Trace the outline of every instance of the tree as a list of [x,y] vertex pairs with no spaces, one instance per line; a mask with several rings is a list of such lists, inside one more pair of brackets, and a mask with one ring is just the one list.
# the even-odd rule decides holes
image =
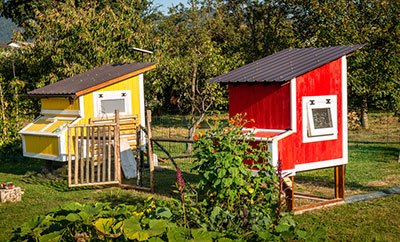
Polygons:
[[239,64],[241,62],[232,56],[225,56],[217,42],[213,40],[212,30],[217,22],[214,12],[210,5],[195,0],[191,0],[188,8],[181,4],[174,8],[170,9],[169,13],[158,27],[158,35],[163,37],[157,55],[158,66],[157,70],[153,75],[153,81],[147,89],[153,91],[157,96],[165,98],[161,105],[171,105],[176,107],[182,112],[186,112],[190,114],[191,124],[189,131],[189,138],[192,138],[196,130],[197,125],[203,121],[207,112],[226,104],[225,90],[222,86],[215,84],[206,82],[208,79],[226,72]]
[[242,57],[246,63],[251,62],[272,54],[283,49],[288,48],[293,46],[293,38],[294,34],[292,30],[291,21],[288,17],[286,10],[282,5],[281,1],[275,1],[243,0],[231,1],[223,0],[216,9],[219,14],[224,20],[224,28],[229,45],[225,50],[229,53],[240,52]]
[[334,45],[368,44],[361,51],[357,51],[355,55],[349,62],[349,87],[350,103],[354,105],[360,110],[363,127],[368,129],[368,107],[372,106],[389,110],[398,113],[400,109],[399,50],[400,29],[398,19],[400,12],[400,1],[391,1],[369,0],[364,1],[330,0],[326,1],[314,0],[284,0],[284,5],[292,19],[298,45],[304,47],[320,47]]
[[42,11],[35,9],[35,21],[31,21],[27,27],[36,34],[33,39],[34,47],[27,50],[25,56],[28,65],[34,67],[34,73],[30,73],[35,88],[73,75],[104,64],[131,62],[140,59],[140,55],[132,50],[132,47],[146,48],[152,44],[152,14],[149,10],[149,1],[138,1],[117,0],[114,4],[104,5],[102,1],[90,1],[77,5],[72,1],[52,3],[53,7]]
[[[53,1],[24,1],[11,0],[1,2],[21,7],[29,5],[29,13],[15,14],[13,18],[18,19],[25,29],[25,34],[18,34],[14,36],[15,40],[24,41],[29,36],[34,45],[23,46],[19,49],[0,56],[0,104],[1,118],[0,122],[1,136],[6,138],[0,141],[0,152],[5,151],[4,146],[18,139],[18,130],[22,127],[24,120],[18,120],[23,116],[28,119],[38,108],[37,102],[30,99],[21,99],[20,94],[45,85],[101,65],[109,63],[133,62],[141,59],[139,54],[134,52],[131,47],[151,48],[155,41],[152,33],[153,21],[157,16],[149,1],[141,0],[131,1],[127,0],[107,1],[103,0],[83,1],[67,1],[63,2]],[[3,7],[1,14],[5,14]],[[20,108],[22,104],[24,108]]]

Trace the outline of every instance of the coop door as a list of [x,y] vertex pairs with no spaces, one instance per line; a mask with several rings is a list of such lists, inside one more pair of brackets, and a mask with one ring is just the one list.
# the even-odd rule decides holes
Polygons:
[[338,131],[337,122],[338,124],[337,109],[337,99],[336,95],[328,95],[324,96],[310,96],[302,98],[303,106],[303,142],[313,142],[327,140],[332,140],[337,138]]
[[93,93],[94,103],[94,113],[95,117],[100,118],[107,118],[114,115],[115,110],[119,110],[120,115],[125,115],[132,114],[131,97],[131,92],[128,90],[123,90],[119,91],[115,91],[95,92]]

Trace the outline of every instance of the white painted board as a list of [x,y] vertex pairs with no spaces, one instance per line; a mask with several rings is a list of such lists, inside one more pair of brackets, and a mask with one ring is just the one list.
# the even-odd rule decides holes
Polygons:
[[121,138],[120,141],[120,152],[121,166],[125,179],[129,179],[133,178],[137,176],[137,168],[136,161],[134,157],[127,138]]

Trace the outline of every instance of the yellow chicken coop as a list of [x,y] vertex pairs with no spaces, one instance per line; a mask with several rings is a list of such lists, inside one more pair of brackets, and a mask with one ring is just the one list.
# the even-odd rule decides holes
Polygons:
[[145,126],[144,81],[144,73],[155,68],[155,63],[140,63],[118,64],[110,64],[101,66],[88,71],[32,91],[28,92],[28,96],[36,98],[40,98],[41,106],[41,115],[18,132],[22,135],[23,156],[58,161],[67,161],[68,155],[67,133],[68,125],[79,124],[88,124],[90,119],[96,118],[97,119],[102,118],[107,119],[113,116],[116,109],[122,115],[137,115],[139,124]]

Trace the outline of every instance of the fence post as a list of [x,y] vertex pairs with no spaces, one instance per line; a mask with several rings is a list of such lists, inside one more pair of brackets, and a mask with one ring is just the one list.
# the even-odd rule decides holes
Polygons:
[[[71,185],[71,178],[72,174],[71,170],[72,158],[72,145],[71,138],[72,140],[71,133],[71,128],[72,127],[68,126],[68,185]],[[75,156],[76,158],[76,155]]]
[[152,193],[154,193],[154,162],[152,149],[151,136],[152,138],[151,129],[151,123],[152,121],[151,110],[147,110],[147,132],[148,130],[147,139],[147,144],[149,160],[150,172],[150,188]]
[[115,130],[116,130],[114,138],[115,140],[115,148],[116,152],[115,155],[116,169],[117,179],[121,184],[121,173],[120,154],[120,133],[119,128],[120,122],[119,111],[117,110],[115,110],[115,121],[116,125]]

